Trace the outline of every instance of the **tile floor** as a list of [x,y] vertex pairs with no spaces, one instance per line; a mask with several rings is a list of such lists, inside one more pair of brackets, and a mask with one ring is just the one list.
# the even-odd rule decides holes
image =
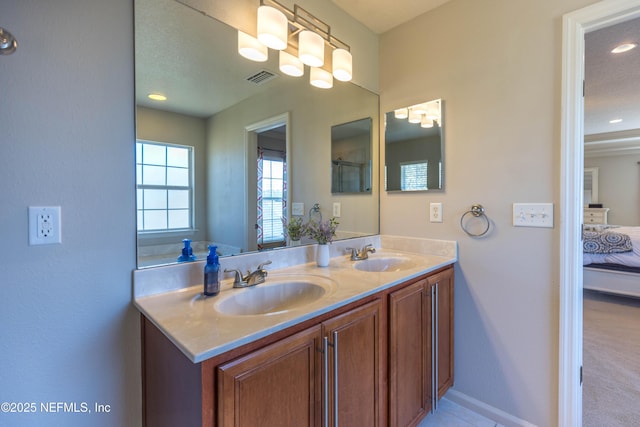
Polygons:
[[500,427],[499,424],[489,419],[459,405],[443,397],[439,402],[438,409],[435,413],[429,415],[420,423],[418,427]]

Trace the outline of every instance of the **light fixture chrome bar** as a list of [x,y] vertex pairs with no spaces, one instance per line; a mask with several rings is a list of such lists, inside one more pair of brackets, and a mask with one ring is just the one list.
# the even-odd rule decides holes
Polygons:
[[321,36],[327,44],[334,48],[341,48],[350,51],[350,46],[341,40],[332,35],[330,25],[320,19],[295,3],[293,11],[280,3],[276,0],[260,0],[260,5],[264,5],[273,7],[284,13],[293,29],[288,37],[294,36],[302,30],[307,30],[312,31]]

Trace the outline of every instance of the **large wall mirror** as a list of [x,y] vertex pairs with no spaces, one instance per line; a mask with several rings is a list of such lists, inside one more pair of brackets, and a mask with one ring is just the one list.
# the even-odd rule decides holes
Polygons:
[[[292,216],[291,206],[302,207],[302,215],[307,216],[309,209],[317,204],[324,218],[332,217],[334,202],[341,205],[337,238],[342,239],[377,234],[379,230],[379,192],[377,185],[379,126],[379,100],[377,95],[354,84],[336,81],[332,89],[318,89],[310,85],[307,77],[296,78],[283,75],[278,71],[277,55],[271,55],[267,62],[259,63],[246,60],[237,54],[237,30],[193,8],[174,0],[135,0],[135,37],[137,158],[138,268],[177,262],[185,238],[189,240],[199,260],[206,254],[206,245],[213,242],[222,256],[276,248],[285,245],[281,220]],[[332,127],[364,118],[370,118],[370,176],[367,194],[333,194],[331,159]],[[149,94],[164,95],[165,101],[150,100]]]
[[431,191],[444,189],[444,173],[443,138],[444,132],[442,100],[438,99],[394,110],[385,114],[385,187],[387,191]]

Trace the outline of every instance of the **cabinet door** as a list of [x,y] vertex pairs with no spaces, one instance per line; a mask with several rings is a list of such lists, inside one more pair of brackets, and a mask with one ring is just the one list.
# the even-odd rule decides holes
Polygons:
[[433,287],[437,285],[437,346],[438,357],[437,366],[437,376],[438,399],[440,399],[453,384],[454,376],[454,293],[453,269],[448,269],[428,278],[429,285]]
[[[337,417],[339,426],[381,426],[380,414],[381,404],[380,385],[382,370],[380,353],[381,349],[380,318],[381,304],[379,299],[323,323],[323,334],[329,341],[328,351],[329,363],[327,391],[329,396],[327,408],[329,426],[334,426],[336,413],[335,401],[337,403]],[[334,379],[337,375],[337,388]],[[337,389],[337,396],[333,393]]]
[[431,297],[426,280],[421,280],[407,287],[391,293],[389,301],[389,383],[390,425],[401,427],[416,425],[431,409],[431,378],[432,374],[431,365],[432,361],[430,333],[431,327]]
[[321,355],[319,351],[321,340],[321,327],[318,325],[249,354],[241,358],[218,367],[218,426],[252,427],[261,426],[319,426],[321,421]]

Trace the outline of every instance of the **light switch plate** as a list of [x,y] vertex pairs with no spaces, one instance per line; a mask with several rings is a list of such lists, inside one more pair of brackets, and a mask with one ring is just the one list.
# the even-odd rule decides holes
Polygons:
[[333,216],[337,218],[341,216],[341,203],[339,202],[334,202],[333,205]]
[[513,225],[516,227],[528,227],[549,228],[553,228],[553,203],[513,203]]
[[304,203],[302,202],[293,202],[292,205],[292,215],[296,215],[300,216],[304,215]]

